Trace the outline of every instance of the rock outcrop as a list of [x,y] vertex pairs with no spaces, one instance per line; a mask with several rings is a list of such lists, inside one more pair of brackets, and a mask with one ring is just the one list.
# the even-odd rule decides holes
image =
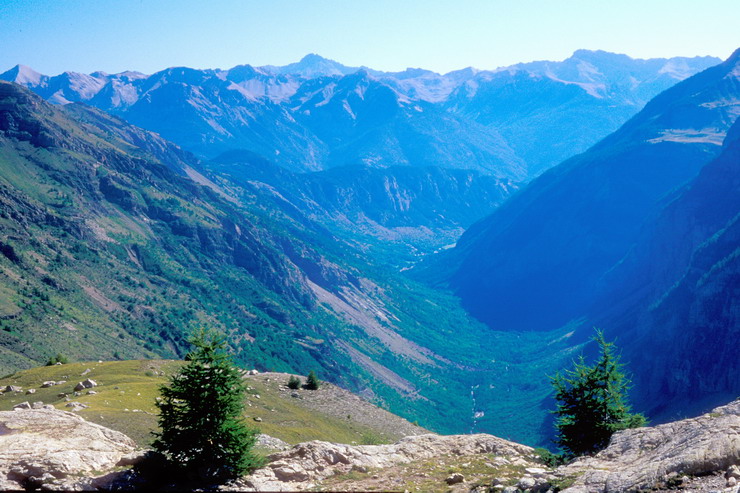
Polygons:
[[656,426],[622,431],[615,434],[608,447],[593,457],[585,457],[558,469],[558,475],[564,478],[576,478],[572,486],[564,490],[569,493],[604,493],[644,490],[665,487],[666,483],[678,481],[684,475],[688,477],[723,472],[740,463],[740,398],[709,413],[696,418],[687,419]]
[[376,469],[384,469],[425,459],[432,459],[445,456],[472,456],[483,454],[513,458],[523,466],[528,465],[533,453],[533,448],[485,434],[443,436],[432,434],[405,437],[395,444],[383,445],[363,445],[355,446],[316,441],[298,444],[289,450],[271,455],[267,466],[244,478],[239,486],[259,491],[263,490],[274,491],[306,490],[323,479],[353,471],[365,472]]
[[86,421],[73,413],[47,409],[25,409],[13,411],[0,412],[0,490],[21,490],[25,488],[35,488],[71,490],[87,487],[93,489],[96,484],[92,477],[116,466],[123,457],[135,452],[136,444],[124,434]]

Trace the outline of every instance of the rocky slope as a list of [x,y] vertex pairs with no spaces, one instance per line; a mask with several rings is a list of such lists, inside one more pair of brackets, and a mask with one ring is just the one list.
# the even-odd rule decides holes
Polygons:
[[[659,426],[622,431],[615,434],[607,448],[594,456],[581,458],[554,470],[543,466],[531,448],[484,434],[442,436],[429,434],[406,437],[394,444],[355,446],[318,441],[305,442],[269,456],[267,465],[248,476],[219,488],[223,490],[254,491],[387,491],[524,492],[563,491],[577,493],[680,490],[738,492],[740,488],[740,399],[704,415]],[[132,442],[119,433],[86,422],[73,414],[52,410],[20,410],[0,413],[0,443],[9,445],[0,449],[0,485],[6,488],[43,485],[45,489],[69,489],[85,487],[144,488],[147,484],[129,471],[110,472],[116,465],[125,466],[142,459],[141,451],[135,454]]]
[[[706,415],[656,426],[618,432],[612,438],[608,447],[594,456],[579,459],[568,465],[558,469],[557,474],[564,477],[576,478],[574,484],[563,491],[574,493],[582,493],[638,491],[670,487],[679,487],[693,477],[725,472],[735,466],[724,486],[729,487],[729,491],[738,491],[740,456],[740,399],[727,405],[716,408]],[[728,479],[732,475],[735,481]]]
[[134,72],[81,74],[67,72],[50,78],[21,65],[0,74],[0,78],[27,86],[50,101],[61,104],[84,102],[118,115],[135,124],[154,131],[202,156],[212,157],[231,149],[247,149],[292,170],[305,171],[352,164],[375,166],[402,165],[473,169],[496,176],[517,180],[529,179],[561,160],[583,150],[618,127],[659,91],[719,61],[710,57],[637,60],[621,55],[581,50],[563,62],[536,62],[486,72],[470,68],[443,75],[420,69],[391,73],[344,66],[313,54],[285,67],[238,66],[228,70],[196,70],[182,67],[172,68],[148,76]]
[[491,212],[518,188],[517,184],[473,171],[428,167],[392,166],[384,169],[365,166],[343,166],[320,172],[293,173],[248,151],[232,151],[203,164],[205,168],[234,184],[248,187],[259,186],[274,193],[304,212],[312,219],[331,228],[336,234],[352,241],[375,242],[379,248],[395,245],[400,252],[409,252],[413,257],[455,243],[464,229]]

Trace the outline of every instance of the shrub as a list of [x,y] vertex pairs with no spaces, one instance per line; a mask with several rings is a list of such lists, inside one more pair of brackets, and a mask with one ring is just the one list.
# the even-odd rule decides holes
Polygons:
[[52,357],[47,361],[46,366],[52,366],[58,363],[63,364],[67,364],[69,361],[67,357],[60,353],[57,353],[56,355]]
[[542,463],[546,465],[551,468],[555,468],[565,463],[565,458],[563,454],[556,454],[545,448],[537,447],[534,451]]
[[291,376],[288,381],[287,384],[288,388],[293,389],[299,389],[301,385],[300,379],[295,376]]

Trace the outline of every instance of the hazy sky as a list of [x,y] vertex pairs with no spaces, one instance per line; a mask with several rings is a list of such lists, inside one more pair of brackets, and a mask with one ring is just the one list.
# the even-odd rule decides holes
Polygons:
[[725,58],[740,46],[740,1],[736,0],[449,0],[108,0],[0,0],[0,72],[20,63],[52,76],[66,70],[82,72],[137,70],[148,74],[174,65],[201,68],[227,68],[244,63],[285,65],[313,52],[351,66],[363,65],[380,70],[401,70],[407,67],[420,67],[442,72],[473,66],[484,69],[535,60],[563,60],[578,48],[599,49],[627,54],[635,58],[708,55]]

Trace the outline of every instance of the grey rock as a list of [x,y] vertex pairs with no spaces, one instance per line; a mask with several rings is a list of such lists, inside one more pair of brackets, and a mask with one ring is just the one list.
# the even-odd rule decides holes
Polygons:
[[20,392],[22,391],[22,387],[19,386],[9,385],[5,387],[4,392]]
[[25,392],[27,394],[25,395],[30,395],[35,393],[36,391],[36,389],[30,389]]
[[53,386],[56,385],[56,382],[52,381],[46,381],[42,383],[41,388],[48,388]]
[[725,478],[730,479],[728,478],[733,477],[739,480],[740,480],[740,466],[736,465],[731,465],[728,469],[725,474]]
[[133,441],[121,433],[89,422],[69,412],[53,410],[31,410],[21,412],[0,412],[0,428],[8,432],[0,434],[0,490],[22,490],[26,487],[61,490],[79,490],[80,477],[100,473],[114,468],[121,457],[134,451],[137,447]]
[[115,466],[124,467],[137,465],[147,458],[150,452],[145,450],[140,450],[138,451],[132,452],[121,456],[119,460]]
[[15,410],[25,410],[30,409],[32,408],[31,404],[27,401],[25,401],[18,404],[14,405],[12,409]]
[[85,388],[84,384],[81,382],[79,382],[76,386],[75,384],[74,390],[78,392],[84,390]]
[[614,434],[607,448],[592,457],[585,457],[557,469],[558,476],[578,477],[573,486],[563,491],[572,492],[615,492],[652,489],[674,472],[683,475],[699,476],[728,470],[740,457],[740,398],[730,404],[714,409],[712,413],[698,417],[655,426],[621,431]]
[[83,387],[89,389],[97,386],[98,384],[93,380],[88,378],[82,382]]
[[445,479],[445,482],[449,485],[457,484],[462,483],[465,481],[464,475],[460,473],[453,473]]
[[531,477],[523,477],[518,481],[517,485],[519,489],[525,490],[529,490],[535,487],[537,483],[535,479]]
[[72,409],[70,410],[75,412],[84,409],[88,408],[89,406],[82,403],[76,402],[78,401],[74,401],[66,404],[65,407],[71,408]]
[[287,443],[277,438],[264,434],[259,434],[256,444],[262,447],[273,450],[280,450],[280,451],[288,449],[292,447]]
[[41,401],[37,401],[32,403],[32,409],[41,409],[44,407],[44,403]]

